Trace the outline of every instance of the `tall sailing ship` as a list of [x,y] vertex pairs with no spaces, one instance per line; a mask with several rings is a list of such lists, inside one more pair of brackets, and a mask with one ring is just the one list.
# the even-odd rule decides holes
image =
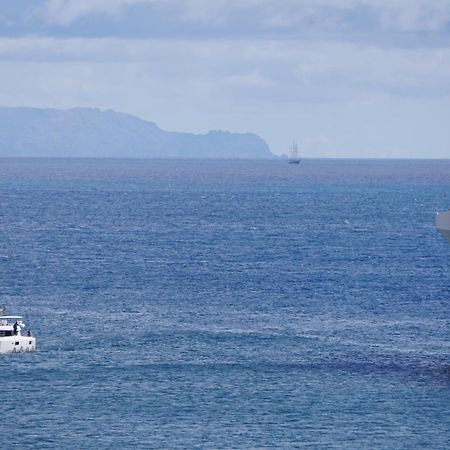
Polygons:
[[289,160],[289,164],[299,164],[301,160],[299,156],[299,150],[298,145],[295,141],[292,145],[290,152]]

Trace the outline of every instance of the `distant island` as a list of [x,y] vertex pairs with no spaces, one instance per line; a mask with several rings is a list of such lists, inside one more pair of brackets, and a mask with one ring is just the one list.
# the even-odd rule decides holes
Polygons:
[[265,141],[257,135],[252,133],[241,134],[224,131],[212,131],[200,135],[162,130],[155,123],[143,120],[135,116],[110,110],[103,111],[92,108],[77,108],[66,110],[31,108],[24,107],[0,107],[0,157],[108,157],[131,158],[212,158],[257,159],[275,158]]

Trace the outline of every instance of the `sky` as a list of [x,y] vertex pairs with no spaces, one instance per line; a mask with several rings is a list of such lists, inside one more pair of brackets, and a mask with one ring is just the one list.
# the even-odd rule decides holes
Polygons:
[[287,153],[293,140],[299,141],[303,157],[450,158],[450,0],[33,0],[0,0],[0,105],[46,107],[65,109],[82,106],[126,112],[154,122],[166,130],[205,133],[212,129],[256,133],[265,139],[275,154]]

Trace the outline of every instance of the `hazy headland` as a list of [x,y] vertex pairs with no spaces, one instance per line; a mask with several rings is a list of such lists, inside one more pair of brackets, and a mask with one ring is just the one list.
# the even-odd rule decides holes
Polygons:
[[75,108],[66,110],[20,107],[0,107],[0,157],[91,157],[166,158],[213,158],[258,159],[274,158],[266,142],[255,133],[232,133],[227,131],[213,130],[205,134],[195,134],[167,131],[160,128],[153,122],[143,120],[135,116],[110,110],[102,110],[90,108]]

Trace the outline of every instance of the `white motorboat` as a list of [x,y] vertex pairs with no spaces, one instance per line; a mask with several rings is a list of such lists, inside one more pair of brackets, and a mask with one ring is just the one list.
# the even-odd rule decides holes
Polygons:
[[36,345],[36,339],[32,334],[30,329],[25,334],[23,331],[25,327],[22,316],[8,315],[2,315],[5,309],[0,306],[0,354],[10,353],[29,352],[35,351]]
[[440,212],[437,214],[436,221],[436,225],[438,229],[446,238],[450,243],[450,210],[448,211]]

